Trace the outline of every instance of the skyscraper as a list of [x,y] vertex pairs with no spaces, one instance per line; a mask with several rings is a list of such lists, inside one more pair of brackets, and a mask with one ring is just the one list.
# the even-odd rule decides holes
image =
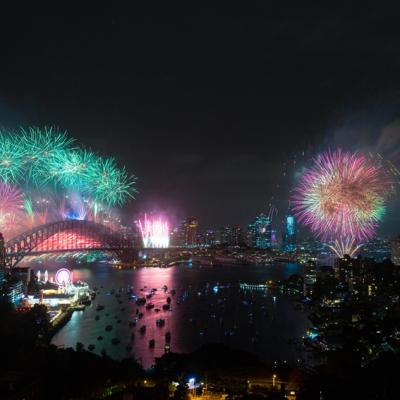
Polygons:
[[195,217],[191,217],[186,220],[184,227],[185,225],[185,245],[188,246],[195,246],[197,243],[197,237],[198,221]]
[[296,221],[293,215],[289,214],[288,214],[285,219],[285,227],[283,241],[284,250],[288,252],[294,251],[295,250],[296,242]]
[[258,248],[263,249],[267,249],[271,248],[271,222],[270,217],[264,214],[259,214],[256,218],[253,223],[248,225],[248,233],[247,237],[248,245]]

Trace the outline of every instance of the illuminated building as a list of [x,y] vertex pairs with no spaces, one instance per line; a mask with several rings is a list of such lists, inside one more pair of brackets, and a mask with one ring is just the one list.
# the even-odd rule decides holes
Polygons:
[[220,232],[220,243],[224,245],[233,246],[237,246],[243,243],[243,233],[241,228],[236,226],[226,226],[222,228],[221,228],[219,234]]
[[248,225],[248,231],[247,238],[248,244],[252,247],[263,249],[267,249],[271,248],[271,222],[270,217],[264,214],[259,214],[261,215],[257,216],[254,222]]
[[283,240],[284,250],[288,252],[291,252],[295,250],[296,242],[296,222],[294,216],[290,215],[286,215],[285,222],[285,228]]
[[20,266],[16,266],[11,269],[11,275],[12,279],[17,280],[22,282],[24,292],[27,291],[28,286],[30,281],[31,273],[30,267],[26,266],[22,267]]
[[391,247],[391,260],[395,265],[399,265],[400,267],[400,236],[396,238],[395,238],[390,241]]
[[312,294],[312,288],[317,279],[317,271],[316,264],[315,262],[310,260],[303,267],[303,296],[307,296]]
[[19,303],[23,297],[23,282],[20,280],[9,280],[5,285],[5,293],[8,301],[14,305],[19,304]]
[[212,246],[216,244],[216,232],[213,230],[207,230],[204,235],[204,244],[210,246]]
[[191,246],[195,246],[197,243],[197,239],[198,221],[195,217],[191,217],[186,220],[186,221],[184,225],[185,231],[185,245],[191,247]]

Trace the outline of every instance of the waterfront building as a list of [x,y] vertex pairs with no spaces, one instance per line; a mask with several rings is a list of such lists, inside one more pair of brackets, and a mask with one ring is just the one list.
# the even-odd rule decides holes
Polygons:
[[260,214],[255,218],[254,222],[248,225],[247,239],[247,243],[249,246],[261,249],[271,249],[271,221],[270,217],[264,214]]
[[17,305],[19,304],[23,297],[23,282],[20,280],[15,280],[13,279],[6,282],[5,287],[5,294],[7,298],[8,302],[13,303],[11,304]]
[[317,268],[316,263],[315,261],[309,260],[303,267],[303,295],[305,296],[312,295],[312,289],[317,279]]
[[16,266],[11,269],[11,275],[12,279],[19,280],[22,282],[23,287],[23,291],[26,292],[27,291],[31,276],[31,272],[30,267],[26,266],[22,267],[20,266]]
[[399,265],[400,267],[400,236],[398,236],[390,241],[391,253],[391,260],[395,265]]
[[283,238],[283,246],[284,251],[288,252],[292,252],[295,250],[296,246],[296,221],[294,216],[290,214],[288,214],[285,219],[285,228]]
[[243,232],[241,228],[237,226],[226,226],[220,229],[220,243],[224,245],[233,246],[238,246],[243,243],[244,239],[243,236]]

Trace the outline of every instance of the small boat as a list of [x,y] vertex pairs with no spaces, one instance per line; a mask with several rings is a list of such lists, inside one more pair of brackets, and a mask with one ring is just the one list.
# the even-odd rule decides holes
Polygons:
[[96,315],[95,319],[97,322],[100,318],[100,316],[98,315]]
[[169,297],[168,296],[166,300],[169,305],[171,302],[171,298]]
[[104,309],[104,305],[102,305],[98,304],[96,308],[96,311],[100,311]]
[[164,285],[162,288],[162,290],[167,291],[168,288],[167,285]]
[[136,300],[136,304],[139,305],[144,305],[146,303],[146,299],[144,298],[139,298]]
[[95,349],[95,345],[91,344],[88,346],[88,350],[91,351],[93,351]]
[[121,308],[120,310],[121,312],[125,311],[125,308]]
[[154,304],[150,303],[149,302],[146,306],[146,309],[150,310],[150,309],[154,308]]
[[120,339],[116,338],[113,338],[111,342],[112,342],[113,345],[116,345],[120,343]]
[[99,341],[103,340],[103,337],[102,336],[98,336],[97,339]]
[[129,323],[129,327],[133,327],[136,326],[136,322],[137,323],[135,319],[134,321],[130,321]]
[[139,319],[143,317],[143,313],[139,313],[138,315]]
[[105,328],[106,331],[111,331],[112,329],[112,325],[107,325]]
[[175,295],[176,294],[176,290],[174,289],[173,288],[170,292],[171,295]]
[[156,325],[159,327],[161,327],[165,325],[165,320],[163,319],[157,319],[156,321]]
[[166,343],[169,343],[171,340],[171,333],[168,331],[165,335],[165,339]]
[[153,339],[152,338],[149,342],[149,348],[154,348],[155,344],[155,340]]
[[161,310],[159,308],[154,308],[156,309],[153,311],[158,312]]
[[163,310],[169,310],[170,309],[170,305],[169,304],[165,304],[162,306]]
[[151,299],[153,295],[151,294],[150,294],[146,295],[147,300],[148,299]]
[[140,333],[143,334],[146,332],[146,325],[142,325],[139,330]]

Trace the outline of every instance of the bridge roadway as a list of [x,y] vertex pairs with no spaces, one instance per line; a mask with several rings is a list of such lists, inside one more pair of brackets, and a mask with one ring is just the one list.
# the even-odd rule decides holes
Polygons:
[[133,247],[133,243],[118,232],[114,231],[108,227],[91,221],[68,220],[64,221],[59,221],[36,227],[17,236],[5,243],[5,263],[7,267],[11,268],[18,264],[25,256],[38,254],[71,251],[88,251],[105,250],[114,252],[119,259],[124,262],[132,261],[137,255],[138,250]]

